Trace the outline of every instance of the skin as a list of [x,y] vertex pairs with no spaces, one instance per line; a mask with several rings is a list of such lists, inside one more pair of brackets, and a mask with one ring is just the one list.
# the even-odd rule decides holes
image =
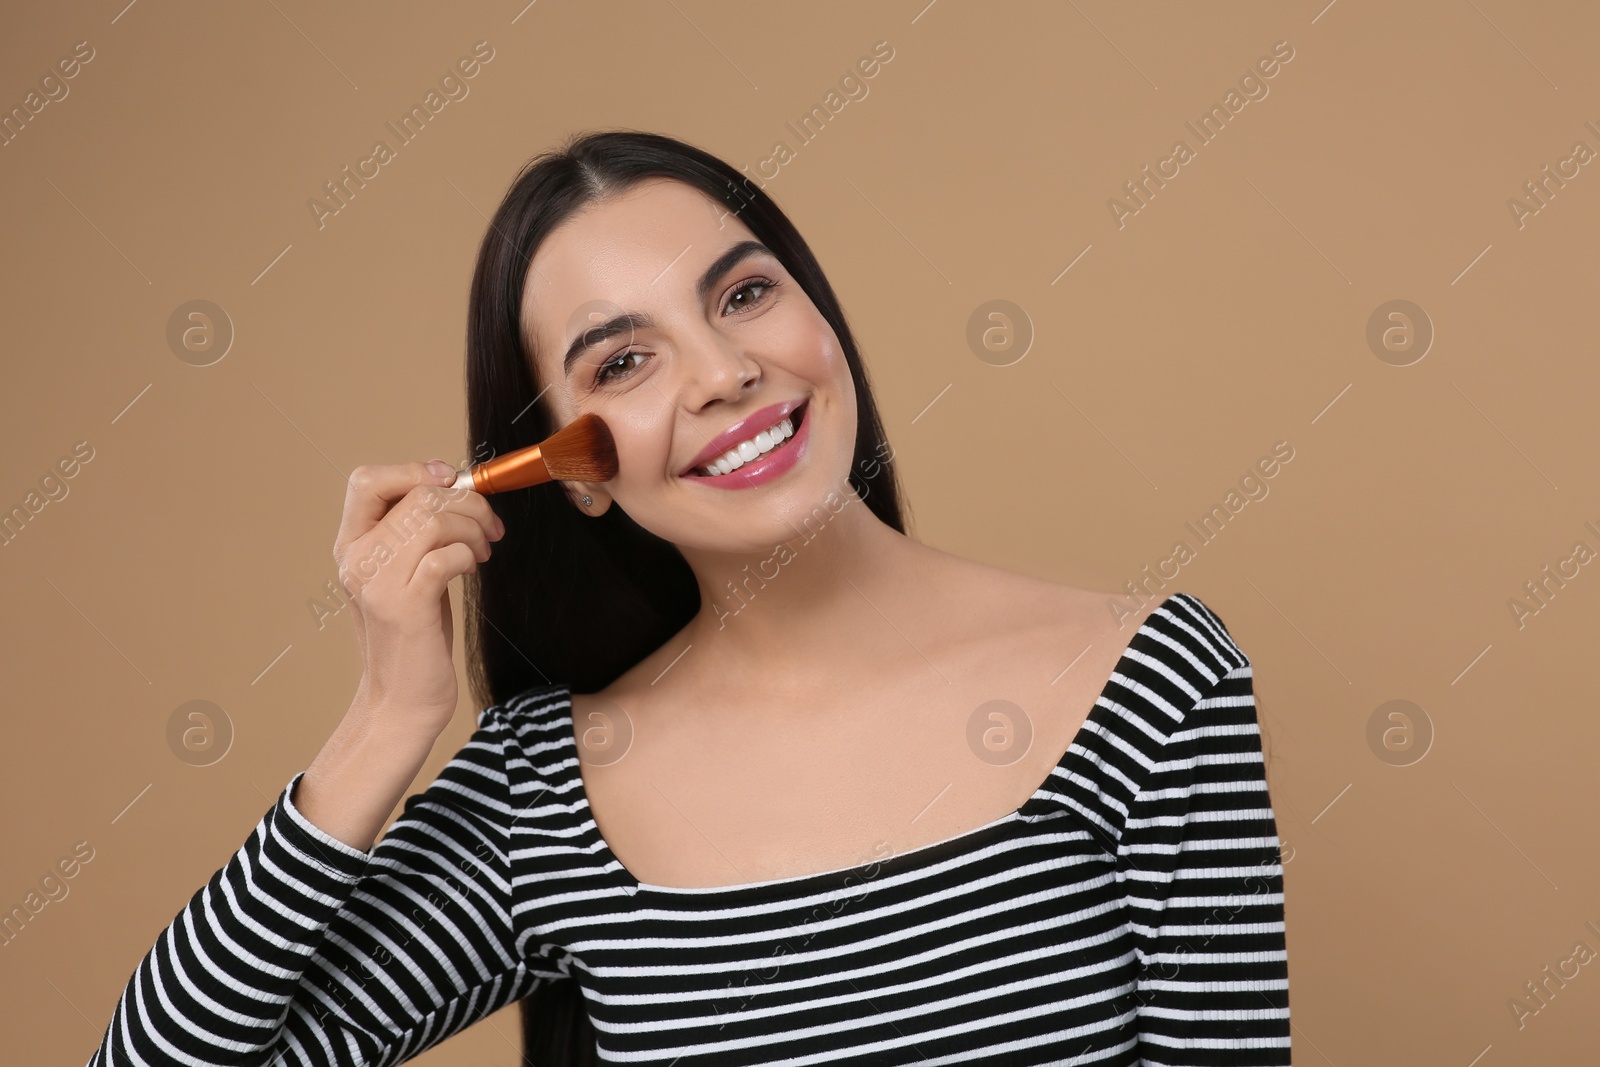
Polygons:
[[[702,301],[694,281],[727,247],[755,236],[733,214],[682,183],[655,178],[586,208],[551,234],[534,257],[522,309],[538,382],[560,425],[590,411],[602,416],[616,440],[621,471],[611,483],[562,483],[574,503],[595,516],[614,506],[679,547],[700,585],[702,609],[679,633],[600,693],[572,695],[583,778],[592,813],[613,853],[643,884],[691,887],[725,886],[839,870],[965,833],[1016,810],[1039,788],[1076,734],[1136,629],[1156,603],[1118,624],[1106,607],[1113,597],[1003,570],[923,545],[880,522],[848,485],[856,428],[856,396],[839,339],[793,277],[769,254],[747,259],[720,276]],[[801,395],[809,399],[810,444],[793,469],[762,487],[728,491],[678,477],[714,435],[763,406]],[[975,756],[967,732],[976,708],[997,698],[1020,705],[1033,735],[1014,763],[999,765]],[[563,370],[568,343],[595,322],[625,310],[651,315],[655,327],[611,338]],[[724,583],[773,570],[741,606]],[[624,737],[625,755],[587,750],[592,736]],[[613,378],[596,383],[596,371],[609,363]],[[779,543],[790,550],[775,569]]]

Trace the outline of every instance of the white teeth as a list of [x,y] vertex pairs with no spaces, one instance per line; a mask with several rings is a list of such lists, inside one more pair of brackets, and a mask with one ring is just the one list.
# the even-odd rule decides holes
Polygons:
[[742,442],[707,465],[703,469],[713,475],[726,475],[774,448],[794,434],[792,417],[786,417],[772,427],[758,433],[751,439]]

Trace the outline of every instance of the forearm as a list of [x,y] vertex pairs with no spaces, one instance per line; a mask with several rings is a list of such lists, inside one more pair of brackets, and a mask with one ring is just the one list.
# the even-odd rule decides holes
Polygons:
[[[376,845],[370,843],[432,746],[372,727],[362,708],[353,708],[317,757],[322,779],[308,790],[309,771],[298,772],[229,863],[196,891],[130,978],[91,1064],[148,1067],[184,1062],[280,1067],[285,1063],[348,1066],[381,1062],[403,1046],[407,1059],[546,982],[567,978],[553,963],[522,958],[523,941],[512,915],[508,830],[495,817],[512,817],[505,748],[513,730],[495,708],[482,715],[479,727],[430,787],[410,802]],[[299,808],[302,793],[338,838]]]
[[302,987],[301,980],[323,941],[326,928],[344,906],[368,859],[364,855],[335,848],[295,821],[295,815],[286,805],[287,788],[227,864],[195,892],[143,959],[128,982],[91,1064],[136,1065],[187,1063],[266,1065],[295,1018],[291,1010],[298,995],[301,1015],[333,1002]]
[[325,833],[358,850],[369,851],[396,804],[407,794],[437,738],[410,728],[358,694],[340,723],[301,778],[291,798],[300,813]]

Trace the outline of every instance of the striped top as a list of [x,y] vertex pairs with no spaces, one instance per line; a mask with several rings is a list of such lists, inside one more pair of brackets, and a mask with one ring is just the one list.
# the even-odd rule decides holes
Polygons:
[[400,1064],[547,982],[578,981],[604,1062],[702,1067],[743,1064],[904,1064],[1289,1065],[1287,958],[1279,842],[1266,783],[1250,661],[1197,597],[1173,593],[1138,628],[1069,749],[1023,807],[973,831],[845,870],[726,887],[667,888],[638,883],[603,841],[585,797],[567,687],[544,684],[481,711],[473,737],[367,853],[343,844],[308,821],[294,804],[295,775],[237,853],[190,900],[132,974],[90,1067],[148,1064]]

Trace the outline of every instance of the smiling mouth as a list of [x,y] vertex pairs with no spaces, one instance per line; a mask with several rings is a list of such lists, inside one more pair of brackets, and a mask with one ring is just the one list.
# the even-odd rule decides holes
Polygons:
[[[809,397],[775,426],[781,426],[787,421],[791,430],[783,439],[764,451],[760,451],[747,459],[741,450],[746,443],[759,448],[759,434],[712,461],[711,465],[694,468],[687,474],[692,477],[705,478],[727,477],[754,463],[764,461],[791,446],[809,410]],[[734,456],[739,460],[737,466],[732,465],[729,456]],[[762,434],[770,432],[765,429]]]

